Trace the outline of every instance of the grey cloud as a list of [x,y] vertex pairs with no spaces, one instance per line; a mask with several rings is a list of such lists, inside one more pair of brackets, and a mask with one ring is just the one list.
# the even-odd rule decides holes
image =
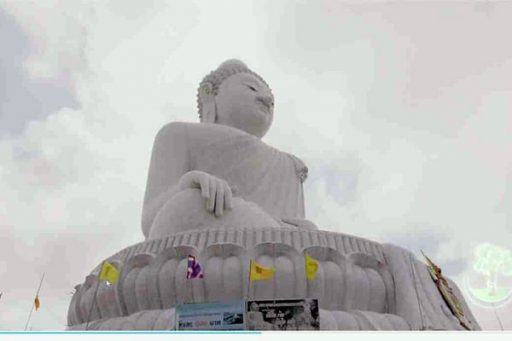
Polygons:
[[305,158],[305,162],[309,165],[309,177],[305,184],[305,192],[310,191],[313,187],[318,186],[319,182],[325,182],[327,193],[341,205],[346,205],[354,202],[357,198],[359,191],[358,187],[362,168],[361,160],[356,153],[341,151],[327,160],[321,160],[313,158]]
[[442,256],[440,248],[443,243],[450,243],[455,236],[441,232],[444,228],[434,227],[428,228],[428,225],[416,224],[412,224],[407,229],[407,233],[403,233],[396,231],[385,236],[383,241],[387,243],[398,245],[409,250],[415,254],[419,259],[423,259],[421,251],[442,269],[443,273],[450,277],[458,276],[468,269],[470,258],[467,254],[463,254],[459,257],[455,259],[446,259]]
[[41,276],[46,273],[40,293],[41,310],[33,314],[30,325],[35,330],[64,330],[66,323],[67,310],[70,301],[74,286],[83,282],[90,271],[94,269],[103,259],[130,245],[125,238],[120,238],[116,232],[107,229],[102,233],[88,233],[85,227],[82,233],[62,232],[55,234],[42,231],[38,232],[23,233],[19,231],[0,231],[0,240],[2,240],[2,264],[6,266],[0,270],[1,286],[0,291],[3,291],[2,303],[10,309],[0,311],[0,330],[23,330],[31,304]]
[[[283,69],[292,74],[299,69],[318,88],[332,89],[336,85],[342,94],[356,96],[357,118],[363,126],[370,120],[387,122],[448,136],[457,128],[463,125],[468,115],[474,114],[480,100],[486,93],[505,87],[509,89],[511,68],[503,65],[512,57],[512,45],[495,42],[507,41],[512,4],[503,1],[490,4],[456,3],[349,3],[333,1],[314,2],[289,2],[284,5],[269,4],[268,50]],[[494,75],[478,82],[471,81],[462,85],[463,89],[447,93],[446,89],[471,77],[490,72]]]
[[422,250],[428,255],[435,256],[438,252],[440,244],[448,237],[439,232],[440,228],[429,228],[420,225],[410,224],[408,230],[414,232],[410,234],[404,234],[399,231],[395,231],[386,235],[383,240],[383,242],[395,244],[405,248],[416,254],[421,254],[420,250]]
[[445,260],[443,263],[442,271],[449,276],[458,276],[462,274],[467,270],[470,265],[470,261],[466,258],[457,258],[459,259],[451,260]]
[[0,53],[0,138],[20,133],[29,120],[42,120],[50,114],[64,107],[78,108],[78,104],[72,90],[55,82],[47,81],[37,81],[31,80],[23,69],[22,62],[30,54],[30,42],[28,37],[16,23],[14,19],[0,7],[0,41],[2,46]]

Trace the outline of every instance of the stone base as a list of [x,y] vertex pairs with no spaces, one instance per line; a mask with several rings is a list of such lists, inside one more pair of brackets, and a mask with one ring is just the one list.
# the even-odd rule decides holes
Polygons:
[[[319,299],[321,329],[329,330],[430,329],[440,330],[463,329],[450,312],[430,276],[425,265],[417,260],[407,251],[392,245],[383,245],[364,239],[337,233],[321,231],[301,231],[294,229],[261,228],[244,230],[223,229],[192,231],[157,240],[151,240],[131,246],[106,259],[120,269],[120,280],[114,285],[108,286],[103,282],[98,284],[97,276],[100,265],[88,276],[83,284],[77,286],[68,311],[69,330],[84,330],[96,287],[99,287],[90,317],[89,328],[105,330],[164,330],[174,328],[174,305],[181,303],[194,303],[215,302],[242,299],[285,299],[310,297]],[[248,282],[249,263],[251,259],[277,269],[273,280]],[[186,280],[187,255],[195,255],[204,269],[204,279]],[[305,252],[320,262],[318,275],[312,281],[305,279],[304,262]],[[454,291],[463,305],[465,314],[473,329],[480,329],[455,286]]]
[[[348,312],[340,311],[329,311],[320,309],[320,330],[410,330],[408,323],[402,318],[392,314],[381,314],[365,311],[352,311]],[[133,330],[146,331],[169,330],[175,330],[175,308],[164,310],[150,310],[138,312],[129,316],[101,319],[89,323],[87,330]],[[86,329],[86,323],[69,327],[68,330],[72,330],[77,331]]]

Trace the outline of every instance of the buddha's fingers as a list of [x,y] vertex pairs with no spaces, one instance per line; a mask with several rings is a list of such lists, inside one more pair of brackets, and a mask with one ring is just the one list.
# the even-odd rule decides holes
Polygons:
[[217,188],[217,182],[213,177],[209,177],[208,179],[209,185],[209,196],[207,200],[207,205],[206,207],[209,212],[213,212],[215,205],[216,194]]
[[216,182],[216,188],[215,209],[215,216],[219,217],[223,214],[224,204],[225,186],[226,188],[224,181],[217,179]]
[[210,193],[209,182],[208,177],[203,176],[199,176],[198,181],[201,189],[201,193],[202,197],[206,199],[210,197]]
[[226,184],[225,199],[225,208],[228,209],[232,209],[232,198],[233,194],[232,190],[229,185],[230,184]]

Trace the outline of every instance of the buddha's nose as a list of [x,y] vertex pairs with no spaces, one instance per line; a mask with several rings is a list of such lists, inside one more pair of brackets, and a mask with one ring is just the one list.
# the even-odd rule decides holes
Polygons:
[[272,109],[274,105],[274,101],[273,97],[269,96],[258,96],[257,99],[258,100],[262,102],[267,108]]

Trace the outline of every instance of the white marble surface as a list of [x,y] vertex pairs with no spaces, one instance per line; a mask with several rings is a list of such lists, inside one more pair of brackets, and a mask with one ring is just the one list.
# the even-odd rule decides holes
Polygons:
[[[445,314],[444,303],[424,264],[415,259],[409,252],[393,245],[382,245],[356,237],[335,233],[319,231],[299,231],[292,229],[261,228],[240,231],[225,229],[186,232],[162,239],[148,241],[130,247],[107,259],[121,269],[121,279],[117,284],[110,287],[103,285],[98,293],[92,320],[106,321],[113,318],[127,319],[127,326],[132,326],[134,317],[142,311],[158,311],[162,314],[179,303],[196,303],[248,298],[262,299],[312,297],[319,298],[319,307],[323,310],[322,329],[382,329],[449,330],[462,328],[454,318]],[[71,329],[80,329],[86,321],[86,313],[91,305],[98,267],[77,291],[70,306],[68,318]],[[248,265],[250,258],[277,269],[274,280],[248,283]],[[190,253],[196,256],[204,268],[204,280],[185,280],[187,257]],[[317,258],[321,262],[317,277],[312,281],[306,280],[304,269],[304,252]],[[464,306],[468,318],[477,330],[478,325],[468,309]],[[460,292],[455,290],[461,300]]]

